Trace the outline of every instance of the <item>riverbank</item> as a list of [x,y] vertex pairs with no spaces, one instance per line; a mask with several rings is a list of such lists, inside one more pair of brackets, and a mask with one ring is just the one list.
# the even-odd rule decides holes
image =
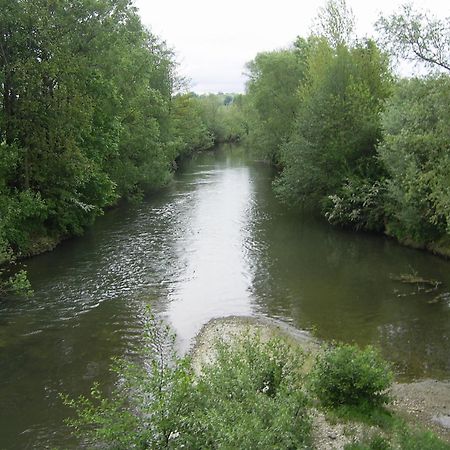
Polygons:
[[[231,342],[238,337],[246,333],[259,335],[264,341],[276,336],[284,338],[292,345],[300,345],[306,356],[304,371],[308,371],[316,355],[321,350],[321,343],[308,333],[276,320],[263,317],[244,317],[232,316],[214,319],[205,324],[196,338],[191,350],[194,369],[199,374],[203,365],[214,361],[214,343],[219,339]],[[450,382],[433,380],[429,379],[410,383],[394,383],[391,389],[391,393],[393,400],[388,408],[393,414],[397,415],[413,427],[432,431],[443,440],[450,444]],[[348,444],[359,441],[378,432],[377,427],[357,422],[347,421],[343,422],[329,417],[322,409],[313,407],[311,413],[313,420],[313,433],[314,445],[318,448],[325,448],[342,449]]]
[[167,182],[161,186],[155,187],[143,192],[135,198],[119,197],[112,203],[107,205],[102,208],[100,213],[94,218],[90,224],[85,225],[80,233],[53,233],[38,235],[30,237],[28,246],[20,253],[16,256],[19,261],[24,261],[30,258],[46,253],[51,252],[63,242],[69,240],[82,236],[93,227],[97,220],[109,212],[130,204],[139,204],[146,200],[159,195],[168,189],[174,183],[174,178],[184,164],[195,156],[200,154],[213,153],[225,145],[235,145],[238,141],[215,142],[210,146],[201,150],[192,151],[187,154],[180,155],[177,160],[174,160],[171,165],[171,173]]
[[450,259],[450,236],[443,236],[440,240],[427,243],[420,243],[415,241],[411,239],[406,238],[402,240],[397,238],[388,232],[386,231],[383,233],[388,237],[399,243],[401,245],[414,249],[424,251],[445,259]]
[[5,406],[0,414],[0,448],[79,448],[68,439],[63,422],[68,413],[58,396],[59,391],[76,395],[88,392],[94,381],[100,381],[106,386],[112,385],[109,369],[111,358],[120,358],[139,346],[142,335],[142,311],[148,303],[172,325],[183,345],[188,345],[204,323],[215,317],[259,314],[282,319],[300,329],[316,329],[315,335],[326,341],[379,342],[406,380],[428,378],[445,379],[450,372],[449,307],[448,299],[430,303],[438,293],[395,281],[392,276],[415,273],[426,280],[440,280],[442,293],[448,292],[450,284],[450,263],[424,252],[411,250],[373,234],[347,232],[302,213],[291,213],[274,197],[271,184],[272,173],[269,167],[249,162],[242,146],[227,151],[205,152],[188,161],[176,175],[172,186],[135,205],[122,204],[99,217],[83,237],[66,240],[52,251],[25,261],[35,295],[29,300],[0,300],[1,331],[3,335],[0,396]]

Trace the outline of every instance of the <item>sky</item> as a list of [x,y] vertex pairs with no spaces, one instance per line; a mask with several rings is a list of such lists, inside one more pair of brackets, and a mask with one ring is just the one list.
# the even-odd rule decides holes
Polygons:
[[[179,73],[190,81],[190,90],[198,93],[237,92],[245,92],[245,64],[253,59],[258,52],[267,51],[288,47],[299,35],[305,37],[309,34],[313,20],[316,16],[320,7],[325,4],[325,0],[221,0],[134,0],[139,10],[142,22],[174,49],[179,66]],[[382,11],[385,16],[398,10],[405,0],[347,0],[347,5],[351,7],[356,18],[356,32],[359,37],[374,35],[374,24]],[[439,17],[450,17],[450,3],[446,0],[416,0],[412,3],[419,9],[429,10]]]

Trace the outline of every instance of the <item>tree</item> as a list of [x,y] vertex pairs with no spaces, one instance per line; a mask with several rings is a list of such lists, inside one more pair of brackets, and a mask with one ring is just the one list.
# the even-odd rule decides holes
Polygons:
[[211,94],[199,96],[196,99],[202,119],[210,135],[215,143],[233,142],[238,141],[245,132],[245,122],[242,110],[242,102],[237,94],[226,94],[220,93],[218,94]]
[[202,150],[209,148],[213,145],[213,137],[209,131],[202,117],[201,103],[191,94],[178,94],[172,100],[172,110],[171,112],[173,129],[171,133],[176,143],[178,155],[183,156],[190,154],[195,151]]
[[181,121],[172,99],[177,80],[173,53],[165,44],[142,25],[137,11],[128,0],[81,0],[74,2],[39,0],[0,0],[0,176],[0,200],[1,206],[0,233],[2,253],[18,257],[30,255],[50,248],[62,238],[78,234],[108,207],[120,198],[141,197],[144,193],[165,185],[171,178],[173,162],[184,148],[194,143],[187,129],[190,123]]
[[333,49],[324,38],[316,38],[308,62],[308,72],[307,81],[300,90],[300,105],[291,136],[282,148],[283,171],[277,183],[277,192],[291,204],[300,203],[310,200],[327,202],[327,197],[337,192],[349,179],[360,178],[376,178],[379,168],[376,159],[376,144],[382,135],[379,116],[390,87],[390,76],[386,58],[371,40],[351,48],[344,46]]
[[450,77],[442,76],[436,78],[403,80],[398,84],[383,116],[384,139],[377,150],[388,173],[387,186],[387,195],[385,207],[387,218],[387,232],[402,241],[424,246],[450,235],[450,154],[449,150],[450,128]]
[[304,77],[307,48],[307,43],[303,42],[292,49],[261,53],[256,56],[254,60],[247,64],[249,78],[246,89],[248,100],[252,113],[249,118],[249,140],[252,147],[257,151],[259,155],[277,164],[280,159],[279,151],[281,143],[289,136],[295,117],[298,105],[297,91]]
[[225,131],[222,112],[223,110],[223,94],[208,94],[200,96],[197,100],[200,108],[202,119],[211,135],[213,138],[214,142],[223,142],[225,139]]
[[450,16],[441,20],[422,12],[416,12],[410,4],[402,5],[400,13],[391,15],[390,17],[380,17],[377,23],[377,28],[383,35],[382,39],[387,48],[395,55],[406,58],[410,60],[423,62],[430,67],[438,67],[446,70],[450,70]]
[[345,0],[328,0],[325,6],[320,8],[317,18],[315,20],[314,35],[325,37],[330,45],[335,49],[343,45],[351,45],[352,39],[352,35],[354,31],[355,19],[353,12],[347,5]]

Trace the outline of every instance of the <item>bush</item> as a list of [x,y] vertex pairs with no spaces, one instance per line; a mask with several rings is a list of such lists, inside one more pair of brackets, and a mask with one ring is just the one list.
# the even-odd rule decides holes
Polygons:
[[325,216],[330,223],[345,226],[350,226],[357,230],[364,229],[362,230],[380,231],[383,229],[384,209],[383,205],[384,199],[384,185],[378,181],[373,182],[355,177],[346,180],[336,194],[328,196],[324,209]]
[[291,347],[278,338],[263,343],[257,335],[246,335],[236,341],[232,346],[220,341],[216,344],[217,358],[213,363],[204,367],[196,389],[196,409],[194,413],[194,422],[198,428],[193,430],[195,438],[189,448],[297,449],[308,448],[311,424],[307,412],[307,399],[302,387],[302,377],[299,372],[304,361],[299,350]]
[[203,367],[201,375],[194,375],[189,358],[181,358],[175,355],[171,334],[167,328],[161,327],[152,316],[147,329],[147,342],[142,355],[143,364],[119,362],[114,369],[120,381],[110,396],[104,398],[98,385],[94,386],[89,397],[83,396],[76,399],[64,398],[66,404],[74,409],[77,417],[68,421],[74,431],[88,446],[119,449],[170,448],[205,448],[228,449],[235,448],[258,449],[293,449],[310,448],[310,422],[307,412],[307,398],[302,389],[302,377],[298,370],[302,362],[301,353],[276,338],[263,343],[255,334],[242,337],[232,345],[219,341],[215,347],[216,357],[213,363]]
[[388,401],[386,391],[393,382],[393,374],[388,363],[382,359],[378,352],[371,347],[361,350],[355,346],[346,344],[335,347],[329,347],[323,353],[319,354],[311,373],[311,390],[325,406],[337,407],[343,405],[364,406],[362,405],[379,406]]
[[105,397],[98,382],[91,389],[90,395],[72,399],[66,395],[62,395],[64,403],[75,411],[75,418],[68,419],[67,423],[72,429],[73,434],[82,438],[85,448],[140,449],[179,448],[177,436],[181,439],[189,432],[188,419],[192,414],[194,403],[192,399],[193,375],[188,358],[179,358],[174,351],[174,337],[168,328],[157,321],[151,314],[145,327],[144,344],[138,354],[139,363],[120,360],[114,362],[112,370],[117,376],[118,381],[112,392]]
[[17,270],[16,265],[16,258],[12,250],[9,246],[6,240],[2,238],[0,228],[0,297],[13,294],[26,296],[30,296],[33,292],[25,270]]

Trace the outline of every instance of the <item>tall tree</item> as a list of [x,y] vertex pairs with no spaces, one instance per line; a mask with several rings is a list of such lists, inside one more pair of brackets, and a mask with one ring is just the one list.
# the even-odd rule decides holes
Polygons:
[[442,76],[437,78],[404,80],[400,82],[388,103],[386,111],[383,116],[383,122],[385,137],[379,148],[380,157],[388,172],[386,202],[387,232],[400,240],[421,245],[432,245],[441,239],[450,240],[450,122],[450,78]]
[[277,185],[278,192],[291,203],[297,203],[312,199],[316,200],[326,200],[328,196],[336,193],[348,179],[358,177],[372,177],[379,169],[375,158],[377,142],[382,134],[379,117],[383,103],[389,92],[390,78],[386,59],[373,42],[368,41],[351,48],[342,45],[335,49],[323,38],[317,38],[308,62],[308,80],[300,91],[298,114],[289,140],[283,145],[282,158],[284,168]]
[[334,48],[345,45],[351,45],[352,43],[355,24],[355,18],[352,9],[347,6],[346,0],[328,0],[325,5],[326,6],[321,7],[315,21],[313,32],[315,35],[325,37],[330,45]]
[[258,54],[254,60],[247,64],[249,79],[247,83],[247,97],[254,114],[250,118],[250,123],[249,139],[252,145],[262,157],[267,158],[276,164],[280,161],[279,147],[289,135],[294,121],[298,105],[297,92],[305,74],[305,65],[308,46],[306,41],[299,40],[295,48]]
[[183,127],[189,127],[189,122],[174,124],[178,119],[172,98],[177,80],[173,53],[162,41],[143,27],[136,9],[129,0],[80,0],[73,2],[61,0],[0,0],[0,190],[0,267],[11,256],[32,254],[49,248],[62,238],[80,233],[107,207],[122,197],[141,197],[144,192],[163,186],[170,178],[174,160],[191,138]]

